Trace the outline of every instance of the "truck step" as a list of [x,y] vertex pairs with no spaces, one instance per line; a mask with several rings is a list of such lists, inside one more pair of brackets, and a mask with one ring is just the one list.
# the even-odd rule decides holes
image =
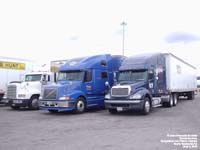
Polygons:
[[154,108],[162,106],[162,104],[158,104],[156,105],[151,106]]

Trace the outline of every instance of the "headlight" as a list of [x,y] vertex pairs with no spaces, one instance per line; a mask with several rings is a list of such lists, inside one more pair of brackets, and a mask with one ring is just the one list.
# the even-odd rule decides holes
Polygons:
[[130,96],[130,99],[141,99],[142,98],[142,94],[139,92],[136,93]]
[[105,99],[110,99],[111,97],[110,93],[109,93],[105,95]]
[[68,96],[62,96],[64,97],[60,97],[59,100],[70,100],[70,97]]

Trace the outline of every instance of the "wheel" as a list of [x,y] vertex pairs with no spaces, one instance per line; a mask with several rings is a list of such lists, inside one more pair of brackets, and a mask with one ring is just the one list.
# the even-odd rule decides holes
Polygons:
[[167,107],[172,107],[174,103],[173,96],[171,94],[170,97],[169,102],[167,102]]
[[144,98],[144,103],[142,111],[142,114],[145,115],[149,114],[151,109],[150,99],[147,97]]
[[77,100],[76,104],[75,105],[75,113],[78,113],[79,114],[84,112],[86,108],[86,106],[85,99],[83,97],[79,97]]
[[177,94],[173,94],[173,106],[176,106],[178,101],[177,96]]
[[115,109],[108,109],[109,113],[114,114],[118,113],[117,112],[117,110]]
[[59,111],[57,110],[47,110],[51,113],[57,113]]
[[194,92],[192,91],[193,92],[188,92],[187,97],[188,100],[194,100]]
[[34,110],[39,109],[39,103],[38,105],[39,101],[38,103],[39,99],[38,96],[32,96],[30,100],[28,105],[29,109],[33,109]]
[[11,106],[12,109],[17,110],[21,108],[18,106]]

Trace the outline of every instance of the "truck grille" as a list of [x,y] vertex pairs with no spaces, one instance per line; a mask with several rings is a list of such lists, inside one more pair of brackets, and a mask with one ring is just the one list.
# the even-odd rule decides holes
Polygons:
[[122,96],[128,96],[129,94],[129,89],[127,88],[112,88],[111,91],[111,95],[115,97],[115,96],[118,97],[122,97],[120,96],[124,97]]
[[7,98],[10,99],[16,99],[16,89],[17,91],[16,85],[8,85],[7,90]]
[[55,100],[57,95],[57,89],[50,88],[52,89],[45,88],[44,91],[43,95],[43,99],[46,99]]

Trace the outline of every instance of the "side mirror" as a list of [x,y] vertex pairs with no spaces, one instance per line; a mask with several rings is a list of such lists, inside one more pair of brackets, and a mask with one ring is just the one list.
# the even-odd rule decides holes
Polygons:
[[107,81],[106,80],[105,85],[110,89],[111,88],[109,82]]

